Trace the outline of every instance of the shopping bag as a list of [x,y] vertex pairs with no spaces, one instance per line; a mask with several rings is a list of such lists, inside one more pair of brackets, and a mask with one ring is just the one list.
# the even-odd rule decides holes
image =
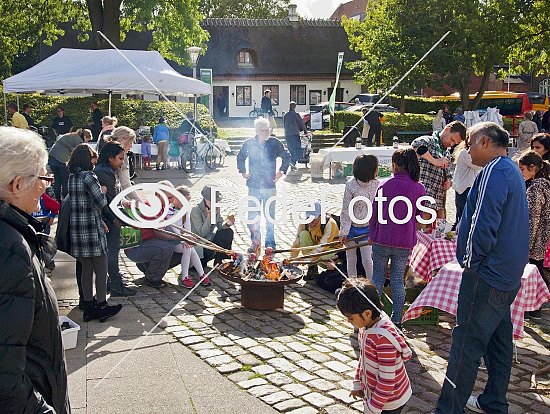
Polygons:
[[67,195],[62,201],[57,221],[57,226],[55,238],[57,250],[70,254],[71,239],[70,236],[70,213],[69,196]]
[[544,257],[543,266],[549,268],[550,266],[550,242],[549,240],[547,247],[546,252]]

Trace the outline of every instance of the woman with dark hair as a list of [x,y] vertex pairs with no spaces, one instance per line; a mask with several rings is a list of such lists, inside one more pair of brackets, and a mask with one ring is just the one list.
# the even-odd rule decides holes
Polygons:
[[[382,192],[385,201],[379,206],[376,198],[373,204],[373,213],[370,223],[369,237],[372,242],[373,274],[373,282],[381,295],[387,272],[388,262],[391,258],[390,277],[390,282],[392,289],[393,311],[391,319],[396,326],[401,327],[402,316],[405,299],[405,293],[403,280],[408,257],[412,248],[416,245],[417,240],[416,231],[416,215],[423,216],[417,205],[417,200],[427,194],[423,185],[419,183],[420,171],[420,166],[417,155],[413,148],[395,151],[392,158],[393,177],[380,185],[378,192]],[[391,203],[397,196],[409,200],[410,204],[403,201]],[[391,211],[389,205],[393,206]],[[404,221],[408,216],[408,220]]]
[[[527,190],[527,199],[529,210],[530,234],[530,242],[529,263],[536,265],[543,279],[545,275],[543,263],[550,236],[550,209],[547,208],[550,203],[550,163],[544,161],[540,155],[534,151],[527,151],[518,161],[519,167],[528,187]],[[541,309],[533,311],[526,312],[526,316],[535,319],[541,319]],[[548,285],[548,280],[545,280]]]
[[[353,215],[356,220],[352,220],[350,214],[350,202],[357,197],[364,197],[372,202],[376,194],[376,191],[380,182],[376,178],[378,167],[378,160],[376,156],[372,155],[363,154],[356,157],[353,164],[353,177],[346,183],[340,220],[340,229],[339,238],[341,243],[347,246],[368,240],[369,226],[368,222],[357,223],[357,220],[364,221],[368,213],[368,206],[364,201],[356,202],[353,206]],[[362,265],[367,279],[372,279],[372,245],[360,247]],[[357,249],[346,250],[347,268],[348,277],[357,277]],[[348,243],[348,239],[363,235],[365,237]]]
[[[79,260],[82,266],[81,282],[84,301],[84,311],[83,320],[87,322],[93,319],[98,319],[103,322],[120,311],[123,305],[108,306],[106,299],[107,267],[107,244],[106,235],[107,227],[102,220],[101,213],[107,202],[105,195],[108,189],[100,186],[97,176],[92,171],[98,155],[88,144],[81,144],[74,149],[68,164],[70,173],[69,182],[70,223],[71,255]],[[95,283],[96,291],[95,300],[93,293],[93,275],[94,271],[96,276]]]
[[545,133],[538,133],[532,137],[530,146],[532,150],[536,152],[541,155],[542,159],[546,161],[550,161],[550,135]]
[[78,129],[77,131],[63,135],[57,140],[50,150],[48,164],[55,177],[54,184],[54,191],[56,199],[61,202],[68,192],[68,184],[69,172],[67,167],[67,163],[72,152],[76,147],[84,142],[85,144],[92,139],[92,132],[88,129]]
[[31,131],[10,127],[0,127],[0,335],[0,412],[5,413],[70,413],[67,384],[67,374],[56,297],[50,281],[45,274],[44,263],[52,258],[55,253],[55,243],[46,235],[40,233],[44,226],[32,217],[31,213],[39,208],[40,198],[52,179],[46,175],[47,152],[42,138]]
[[[94,171],[98,178],[100,185],[107,188],[106,196],[107,200],[107,204],[103,209],[103,217],[108,229],[107,236],[107,261],[108,273],[107,290],[113,297],[130,296],[136,295],[136,291],[126,287],[123,282],[123,276],[120,272],[118,259],[120,248],[120,231],[121,223],[109,206],[111,202],[116,196],[120,187],[116,174],[124,163],[125,149],[121,143],[113,141],[105,143],[99,155],[98,161]],[[124,199],[123,204],[124,207],[130,207],[130,202]]]

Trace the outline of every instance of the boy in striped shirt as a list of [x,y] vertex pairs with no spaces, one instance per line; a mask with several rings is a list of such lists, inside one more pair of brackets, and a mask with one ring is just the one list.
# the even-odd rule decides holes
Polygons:
[[389,319],[381,318],[379,310],[381,306],[379,296],[376,288],[371,282],[364,278],[355,278],[347,280],[337,298],[337,306],[342,313],[354,327],[358,328],[359,356],[359,362],[354,382],[354,386],[349,396],[364,398],[364,414],[399,414],[412,394],[410,382],[403,362],[411,359],[412,353]]

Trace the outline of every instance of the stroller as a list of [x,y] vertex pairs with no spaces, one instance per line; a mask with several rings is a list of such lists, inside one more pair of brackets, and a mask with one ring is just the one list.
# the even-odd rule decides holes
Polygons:
[[310,161],[310,155],[312,147],[312,135],[311,131],[307,131],[306,133],[302,132],[300,136],[302,153],[300,159],[297,160],[297,163],[301,163],[305,165],[307,169],[307,165]]

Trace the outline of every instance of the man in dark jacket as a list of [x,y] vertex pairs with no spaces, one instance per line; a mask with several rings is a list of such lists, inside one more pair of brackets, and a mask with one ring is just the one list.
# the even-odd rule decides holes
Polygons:
[[91,102],[92,114],[92,121],[88,122],[88,126],[90,126],[92,132],[93,140],[97,141],[100,133],[102,129],[102,121],[103,115],[101,111],[98,106],[97,102]]
[[296,170],[296,162],[300,159],[301,153],[300,131],[306,131],[306,128],[301,116],[295,111],[296,105],[295,101],[291,101],[289,112],[285,114],[283,121],[284,121],[284,126],[286,143],[291,156],[290,166],[292,171]]
[[273,116],[273,113],[271,97],[271,92],[270,90],[266,90],[265,92],[264,90],[264,96],[262,97],[261,106],[263,112],[263,116],[269,121],[270,127],[272,129],[274,128],[275,124]]
[[381,119],[383,115],[373,108],[369,113],[368,110],[364,117],[364,121],[368,122],[369,128],[368,134],[366,142],[366,146],[370,147],[373,146],[373,139],[376,146],[380,146],[382,126]]
[[[265,211],[267,201],[276,195],[276,183],[288,170],[290,155],[284,148],[281,142],[275,137],[270,137],[270,128],[269,121],[264,118],[257,118],[254,123],[256,131],[256,136],[245,141],[237,157],[237,164],[238,170],[247,181],[250,196],[254,197],[263,207],[266,218],[266,236],[265,247],[275,247],[274,227],[275,213],[275,199],[269,205],[269,212]],[[261,246],[260,222],[260,211],[249,210],[248,219],[255,222],[248,225],[250,230],[253,250]],[[282,162],[280,167],[276,173],[277,158],[281,158]],[[248,157],[249,163],[249,171],[247,174],[245,162]],[[253,207],[255,203],[249,202],[249,208]]]
[[[473,164],[484,168],[476,178],[468,196],[459,227],[456,253],[459,264],[464,268],[458,298],[456,324],[452,334],[452,347],[450,352],[446,376],[435,413],[463,413],[465,406],[474,412],[499,413],[509,412],[506,398],[513,358],[512,326],[510,308],[520,287],[524,268],[529,258],[529,215],[524,180],[517,166],[507,155],[509,135],[503,128],[491,121],[474,125],[469,131],[470,153]],[[480,360],[483,356],[488,378],[484,392],[477,397],[470,396],[476,381]]]

